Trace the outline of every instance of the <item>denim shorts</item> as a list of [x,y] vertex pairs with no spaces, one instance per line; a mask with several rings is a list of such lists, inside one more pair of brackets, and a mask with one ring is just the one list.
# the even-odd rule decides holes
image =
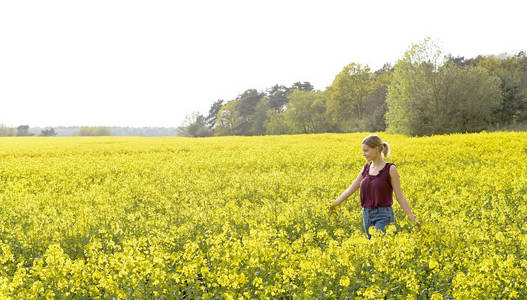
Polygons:
[[363,216],[363,224],[369,240],[371,236],[368,231],[370,226],[375,226],[376,229],[385,232],[385,226],[391,223],[395,223],[395,219],[393,210],[392,206],[385,206],[387,207],[366,208],[362,208]]

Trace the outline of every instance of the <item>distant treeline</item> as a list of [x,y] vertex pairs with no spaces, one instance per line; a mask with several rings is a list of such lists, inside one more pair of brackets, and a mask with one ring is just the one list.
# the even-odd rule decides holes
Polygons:
[[60,126],[52,128],[50,127],[44,128],[36,127],[30,128],[29,125],[21,125],[15,128],[7,127],[0,124],[0,136],[56,136],[60,137],[73,136],[142,136],[152,137],[159,136],[174,136],[177,132],[177,128],[173,127],[94,127],[82,126],[84,127],[72,126],[68,127]]
[[46,128],[42,130],[39,134],[35,134],[35,133],[31,131],[29,125],[21,125],[16,128],[13,128],[5,126],[0,124],[0,136],[36,136],[34,135],[41,136],[56,136],[56,131],[52,128]]
[[207,116],[197,112],[188,116],[184,125],[178,128],[179,135],[194,137],[233,135],[256,135],[334,132],[383,131],[414,136],[463,132],[478,132],[484,130],[497,130],[511,125],[527,123],[527,55],[523,50],[515,55],[489,56],[480,56],[468,59],[445,54],[428,38],[418,44],[414,44],[394,66],[386,64],[380,69],[372,72],[368,66],[352,63],[346,66],[335,78],[332,84],[322,91],[315,90],[309,82],[298,82],[289,87],[276,85],[262,93],[252,88],[240,94],[237,98],[226,102],[219,100],[213,103]]

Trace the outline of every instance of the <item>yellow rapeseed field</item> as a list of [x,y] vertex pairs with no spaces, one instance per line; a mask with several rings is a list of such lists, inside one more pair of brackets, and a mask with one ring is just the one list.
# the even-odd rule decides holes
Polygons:
[[370,241],[364,232],[358,191],[337,209],[338,215],[328,215],[327,208],[352,182],[365,163],[360,144],[366,133],[249,137],[219,137],[198,139],[127,137],[25,138],[0,138],[0,298],[161,298],[245,299],[254,298],[430,298],[434,299],[499,298],[527,298],[527,133],[510,132],[447,135],[417,138],[378,133],[391,146],[392,154],[386,161],[395,163],[401,176],[402,189],[422,227],[420,233],[394,199],[396,224],[388,226],[386,235],[376,231]]

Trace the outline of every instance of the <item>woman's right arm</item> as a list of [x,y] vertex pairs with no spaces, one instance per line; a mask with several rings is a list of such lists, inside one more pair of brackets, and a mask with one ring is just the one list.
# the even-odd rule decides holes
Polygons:
[[356,178],[350,186],[331,204],[330,203],[329,209],[331,213],[340,203],[344,201],[350,196],[357,190],[358,190],[363,177],[362,174],[364,167],[363,167]]

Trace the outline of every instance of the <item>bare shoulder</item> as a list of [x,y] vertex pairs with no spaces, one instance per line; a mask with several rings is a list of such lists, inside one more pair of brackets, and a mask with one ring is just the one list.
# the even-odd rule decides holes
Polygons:
[[394,175],[392,176],[398,175],[398,172],[396,167],[393,163],[390,167],[389,171],[390,175]]

